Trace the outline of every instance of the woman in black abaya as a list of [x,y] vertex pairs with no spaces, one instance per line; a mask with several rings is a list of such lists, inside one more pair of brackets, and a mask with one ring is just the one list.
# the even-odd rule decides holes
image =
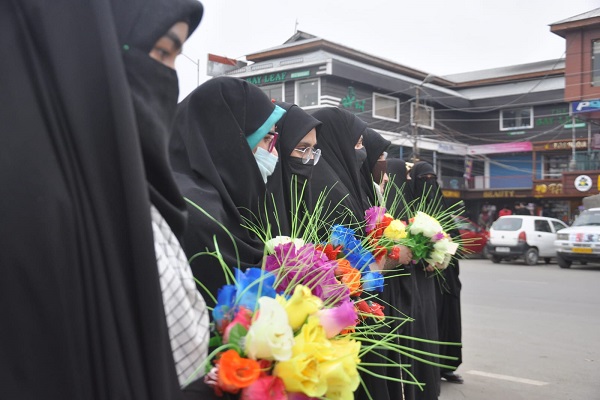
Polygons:
[[[325,107],[311,114],[323,124],[317,128],[317,147],[322,150],[321,160],[314,168],[312,177],[310,181],[311,193],[311,209],[314,209],[320,195],[326,196],[322,207],[320,217],[327,224],[326,229],[336,224],[354,227],[355,223],[364,221],[364,212],[368,206],[363,199],[366,195],[361,187],[361,181],[355,146],[367,127],[366,123],[350,112],[332,107]],[[324,228],[320,234],[325,236],[326,232]]]
[[[418,295],[413,296],[412,316],[415,320],[413,323],[414,337],[437,341],[439,340],[437,315],[436,293],[438,289],[434,272],[429,272],[425,270],[428,266],[421,262],[411,267],[414,272],[416,285],[415,291]],[[437,183],[432,187],[432,181],[427,177],[431,175],[435,176],[435,172],[430,163],[420,161],[415,163],[409,172],[410,179],[408,184],[416,205],[423,200],[425,204],[433,205],[438,191]],[[425,384],[424,391],[415,390],[415,399],[429,400],[438,398],[440,391],[440,368],[420,362],[413,362],[413,373],[418,381]],[[438,355],[440,349],[437,344],[414,342],[413,346],[418,349]],[[423,357],[434,362],[439,362],[438,357]]]
[[314,165],[320,161],[320,151],[316,152],[315,147],[317,142],[316,135],[316,128],[322,123],[293,103],[278,102],[274,103],[287,111],[276,125],[276,130],[279,134],[277,145],[279,160],[273,175],[268,178],[267,187],[269,195],[267,203],[270,207],[274,206],[274,210],[270,210],[273,236],[279,235],[301,237],[307,222],[304,218],[311,198],[310,181]]
[[[399,318],[412,318],[420,322],[424,317],[420,312],[420,303],[418,290],[416,286],[416,278],[413,264],[404,267],[403,275],[386,279],[387,284],[384,290],[384,294],[391,305],[390,315]],[[405,161],[400,159],[387,158],[387,171],[389,178],[386,201],[386,208],[392,211],[394,215],[406,221],[408,215],[403,215],[405,205],[412,202],[412,193],[407,181],[407,171]],[[391,393],[402,393],[403,399],[408,400],[415,400],[415,391],[419,390],[414,384],[400,384],[391,381],[387,383]],[[407,336],[415,336],[415,321],[407,321],[400,328],[396,333]],[[409,357],[401,356],[400,361],[404,364],[408,364],[413,366],[418,362]],[[399,344],[409,347],[415,347],[418,343],[404,339],[400,339]],[[408,381],[413,380],[403,372],[402,378]],[[413,372],[414,366],[408,369]]]
[[0,46],[11,60],[0,64],[0,73],[4,77],[0,113],[0,182],[6,195],[0,198],[3,215],[0,237],[3,247],[0,258],[4,276],[0,283],[1,320],[6,322],[0,330],[0,397],[26,399],[177,399],[180,392],[166,320],[153,237],[153,206],[166,224],[163,233],[181,232],[185,222],[184,210],[166,162],[167,129],[177,98],[176,72],[148,57],[155,44],[178,20],[187,23],[191,33],[201,20],[201,4],[193,0],[112,2],[93,0],[87,2],[26,0],[0,2],[0,23],[3,28]]
[[363,144],[366,150],[367,156],[365,162],[361,165],[360,173],[362,178],[361,182],[363,189],[367,196],[369,205],[371,206],[378,205],[385,205],[381,204],[383,191],[381,183],[384,179],[384,175],[386,172],[386,161],[383,153],[387,150],[391,143],[390,141],[384,138],[378,132],[368,127],[363,136]]
[[[462,332],[460,298],[460,293],[462,285],[459,278],[459,261],[454,257],[448,267],[441,272],[441,277],[436,280],[436,293],[438,324],[438,335],[441,342],[462,343]],[[417,163],[415,175],[416,179],[416,187],[423,193],[427,194],[429,203],[436,204],[443,210],[447,210],[447,205],[440,189],[434,169],[429,163]],[[452,345],[440,345],[440,354],[457,358],[454,360],[444,360],[444,364],[454,368],[452,369],[441,368],[441,377],[452,383],[463,383],[463,378],[454,372],[462,362],[462,346]],[[452,237],[460,236],[458,230],[449,232]]]
[[[189,220],[183,240],[184,251],[192,260],[191,264],[194,275],[215,297],[219,288],[226,284],[225,273],[218,259],[205,252],[215,252],[215,240],[223,260],[228,268],[258,266],[263,258],[264,243],[260,236],[244,227],[249,220],[266,230],[267,220],[265,216],[266,188],[265,181],[267,173],[262,175],[253,150],[257,150],[259,142],[269,137],[268,133],[286,111],[277,106],[257,87],[240,79],[229,77],[218,77],[210,80],[200,86],[179,104],[170,149],[171,163],[177,183],[183,195],[193,203],[188,204]],[[206,294],[207,303],[215,304]]]

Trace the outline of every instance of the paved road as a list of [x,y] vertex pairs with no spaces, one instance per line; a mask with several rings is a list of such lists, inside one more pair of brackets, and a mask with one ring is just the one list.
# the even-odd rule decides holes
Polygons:
[[462,260],[461,264],[463,328],[463,363],[458,371],[465,379],[465,384],[461,385],[443,382],[440,400],[600,400],[600,267],[575,266],[571,269],[560,269],[555,263],[532,266],[504,263],[494,264],[487,260]]

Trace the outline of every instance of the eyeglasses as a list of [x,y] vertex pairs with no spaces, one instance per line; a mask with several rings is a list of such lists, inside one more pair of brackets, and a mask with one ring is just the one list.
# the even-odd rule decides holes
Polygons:
[[306,164],[312,159],[314,160],[314,164],[315,166],[318,162],[320,158],[321,153],[321,149],[316,149],[316,150],[312,147],[306,147],[302,149],[300,148],[296,148],[293,150],[303,153],[302,160],[302,164]]
[[[278,138],[279,134],[280,133],[274,132],[268,132],[268,136],[269,134],[271,137],[271,139],[268,145],[268,152],[271,153],[274,148]],[[266,135],[264,139],[268,138],[266,137]]]

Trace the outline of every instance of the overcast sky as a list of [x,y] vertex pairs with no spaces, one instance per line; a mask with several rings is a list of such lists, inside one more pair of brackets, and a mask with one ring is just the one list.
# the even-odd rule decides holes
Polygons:
[[[549,24],[598,8],[600,4],[599,0],[422,0],[418,1],[396,0],[201,0],[204,6],[204,16],[200,25],[184,46],[183,54],[177,61],[180,84],[180,99],[186,96],[200,83],[206,81],[206,62],[208,53],[239,59],[248,54],[280,45],[294,34],[297,20],[297,29],[336,43],[387,59],[429,73],[441,76],[451,74],[559,58],[564,56],[565,40],[550,32]],[[196,63],[201,68],[198,75]]]

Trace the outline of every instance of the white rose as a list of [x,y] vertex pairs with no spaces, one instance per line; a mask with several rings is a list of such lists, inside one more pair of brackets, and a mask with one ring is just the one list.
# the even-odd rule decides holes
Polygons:
[[262,297],[258,299],[259,307],[258,318],[252,322],[245,339],[245,353],[252,359],[261,359],[283,361],[290,359],[292,355],[292,347],[294,343],[294,338],[292,329],[289,324],[287,314],[285,310],[277,300],[269,297]]
[[442,228],[438,221],[427,214],[419,211],[415,216],[411,224],[410,229],[410,234],[417,234],[421,233],[427,237],[433,237],[436,233],[442,232]]
[[438,251],[443,253],[446,254],[454,255],[456,252],[458,248],[458,244],[451,241],[452,240],[448,238],[444,238],[434,243],[434,247],[433,245],[434,251]]
[[276,236],[275,238],[271,239],[265,243],[265,247],[268,254],[273,254],[275,247],[280,246],[278,245],[289,243],[293,243],[296,247],[300,247],[305,244],[303,240],[299,238],[293,238],[286,236]]

